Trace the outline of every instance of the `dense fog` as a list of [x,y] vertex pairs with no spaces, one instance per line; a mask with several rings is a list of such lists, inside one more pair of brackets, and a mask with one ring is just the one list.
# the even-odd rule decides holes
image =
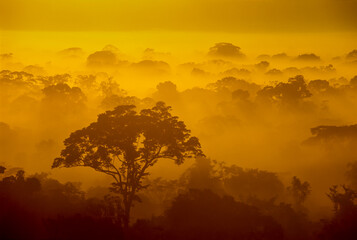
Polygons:
[[18,0],[0,2],[0,239],[130,239],[196,240],[245,239],[250,240],[357,239],[357,111],[357,91],[356,0],[279,1],[268,0],[246,1],[166,1],[157,0],[148,2],[132,1],[63,1],[57,3],[38,0],[31,2]]

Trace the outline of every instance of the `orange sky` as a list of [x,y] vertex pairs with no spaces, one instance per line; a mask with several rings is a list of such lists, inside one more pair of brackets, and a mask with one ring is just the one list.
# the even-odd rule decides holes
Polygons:
[[357,31],[356,0],[169,0],[60,0],[12,0],[10,1],[0,1],[0,27],[4,30],[23,30],[70,31],[74,30],[91,31],[112,31],[163,30],[208,31],[242,32],[307,31]]

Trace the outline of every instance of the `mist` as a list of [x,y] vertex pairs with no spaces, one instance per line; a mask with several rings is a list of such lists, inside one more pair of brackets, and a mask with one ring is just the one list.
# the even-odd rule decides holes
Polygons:
[[357,235],[357,165],[355,145],[357,141],[357,39],[355,13],[356,1],[319,0],[315,1],[204,1],[144,2],[81,1],[56,3],[41,1],[28,2],[19,0],[0,4],[0,202],[1,239],[354,239]]

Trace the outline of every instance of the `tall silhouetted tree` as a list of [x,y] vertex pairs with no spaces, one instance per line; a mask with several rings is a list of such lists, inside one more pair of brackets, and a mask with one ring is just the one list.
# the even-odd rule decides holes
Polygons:
[[113,111],[108,111],[99,115],[97,121],[82,129],[74,132],[64,141],[65,147],[62,151],[60,157],[55,159],[52,167],[72,167],[79,166],[90,167],[97,171],[110,175],[114,178],[113,190],[122,196],[123,218],[124,227],[127,228],[129,223],[130,211],[134,201],[139,199],[137,192],[146,187],[142,182],[143,178],[149,174],[148,169],[156,163],[160,159],[170,159],[174,160],[176,164],[181,164],[187,158],[203,155],[199,141],[196,137],[191,137],[190,132],[182,121],[178,121],[178,117],[170,115],[170,108],[162,102],[158,102],[153,108],[143,110],[139,113],[135,111],[135,105],[124,105],[116,107]]
[[307,197],[311,192],[311,188],[309,183],[307,181],[303,182],[297,177],[295,175],[292,179],[291,184],[287,189],[290,194],[292,195],[295,205],[297,209],[301,209],[303,204]]

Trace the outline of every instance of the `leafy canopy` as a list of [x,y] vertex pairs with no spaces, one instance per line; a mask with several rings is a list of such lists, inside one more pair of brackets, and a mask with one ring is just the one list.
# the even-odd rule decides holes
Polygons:
[[152,166],[160,159],[170,159],[174,160],[176,164],[181,164],[187,158],[199,156],[203,155],[199,141],[196,137],[191,137],[190,132],[182,121],[179,121],[177,116],[172,116],[170,112],[171,108],[162,102],[158,102],[153,108],[141,110],[138,114],[134,105],[123,105],[99,115],[97,121],[82,129],[74,132],[64,142],[65,147],[62,151],[60,157],[55,159],[52,168],[63,167],[67,167],[84,166],[93,168],[97,171],[110,175],[115,179],[117,190],[121,193],[135,192],[144,187],[141,182],[141,178],[149,174],[146,171],[148,167]]

